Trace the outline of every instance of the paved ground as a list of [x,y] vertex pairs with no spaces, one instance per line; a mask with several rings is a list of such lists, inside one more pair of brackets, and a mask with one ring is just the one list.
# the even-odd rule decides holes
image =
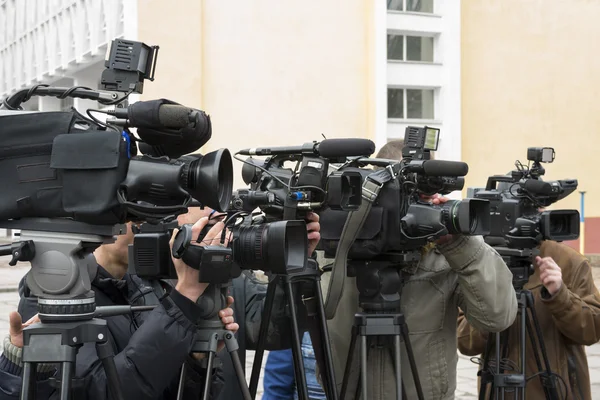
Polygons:
[[[21,277],[28,271],[29,267],[25,264],[20,263],[15,267],[6,266],[9,258],[5,257],[0,257],[0,336],[3,336],[5,332],[8,332],[8,313],[16,309],[18,301],[18,295],[16,291],[16,287]],[[467,357],[459,356],[456,399],[477,399],[476,384],[477,365],[471,362]],[[594,400],[600,400],[600,343],[587,348],[588,359],[591,375],[592,391]],[[247,363],[246,368],[249,381],[254,353],[250,350],[247,355]],[[600,288],[600,266],[593,270],[596,284]],[[262,393],[262,376],[259,387],[259,394]],[[266,359],[267,353],[265,353],[263,364]],[[260,394],[257,398],[261,398]]]

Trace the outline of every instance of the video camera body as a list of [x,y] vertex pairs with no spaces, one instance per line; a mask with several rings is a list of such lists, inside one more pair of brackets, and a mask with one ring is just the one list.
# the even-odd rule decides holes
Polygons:
[[565,241],[578,239],[579,233],[579,212],[575,210],[559,210],[543,211],[544,208],[568,196],[577,189],[578,183],[577,179],[570,179],[550,181],[544,181],[540,178],[545,174],[545,170],[540,163],[552,163],[555,156],[554,148],[528,147],[527,159],[534,164],[526,167],[518,161],[514,164],[518,167],[508,175],[498,175],[489,177],[485,188],[468,188],[468,196],[480,199],[490,200],[491,231],[485,238],[489,244],[521,249],[534,248],[543,240]]
[[[254,158],[246,159],[242,172],[244,182],[250,185],[250,190],[237,191],[236,199],[241,192],[247,199],[245,211],[251,211],[259,206],[270,220],[285,220],[304,219],[306,212],[319,210],[326,205],[330,208],[348,210],[357,209],[360,205],[360,192],[361,176],[354,172],[330,172],[330,164],[346,162],[347,157],[360,156],[368,156],[373,153],[375,147],[372,141],[364,139],[327,139],[320,142],[307,143],[301,146],[245,149],[237,153],[247,155],[270,156],[265,161]],[[285,167],[286,162],[296,162],[295,169]],[[239,200],[232,208],[239,209]]]
[[521,290],[534,272],[533,260],[539,253],[539,244],[544,240],[553,240],[557,241],[574,240],[579,237],[579,212],[575,210],[559,210],[543,211],[544,208],[568,196],[576,190],[578,183],[576,179],[544,181],[540,178],[546,173],[541,163],[550,163],[554,161],[555,155],[554,149],[549,147],[530,147],[526,155],[531,164],[526,167],[519,161],[514,162],[517,168],[508,175],[498,175],[489,177],[485,188],[468,188],[468,195],[476,198],[489,200],[492,225],[489,235],[485,236],[485,241],[499,253],[513,274],[513,285],[516,290]]
[[[419,249],[424,245],[448,234],[459,234],[478,235],[487,233],[489,229],[489,204],[487,200],[467,199],[460,201],[451,201],[438,205],[430,204],[428,196],[436,194],[446,194],[464,187],[464,177],[468,171],[467,164],[460,162],[431,160],[431,151],[437,150],[439,135],[439,129],[427,127],[406,127],[402,160],[394,160],[359,158],[350,161],[337,172],[361,174],[363,184],[363,202],[367,181],[379,188],[378,194],[348,254],[350,260],[369,260],[387,257],[390,253],[402,253]],[[336,253],[348,215],[348,211],[338,210],[330,207],[320,212],[321,222],[321,243],[327,257],[334,257]],[[375,166],[378,170],[364,168],[369,165]]]
[[[27,283],[35,297],[59,305],[40,318],[73,319],[88,319],[95,308],[87,258],[100,245],[114,241],[114,235],[125,233],[125,221],[169,222],[177,215],[186,212],[193,199],[216,210],[224,210],[229,203],[233,184],[233,171],[230,153],[225,148],[205,155],[183,155],[196,151],[211,138],[211,120],[203,111],[192,109],[164,99],[139,102],[109,111],[87,110],[88,118],[75,110],[64,112],[25,112],[20,105],[34,96],[74,97],[95,100],[104,105],[119,105],[132,93],[142,93],[144,79],[153,80],[158,47],[116,38],[109,46],[105,70],[101,78],[101,86],[109,91],[81,87],[61,88],[39,85],[18,91],[2,101],[0,109],[0,136],[3,140],[0,162],[4,190],[0,194],[0,227],[21,229],[21,241],[1,248],[1,254],[13,254],[12,265],[18,261],[31,261],[32,270],[27,276]],[[102,123],[90,112],[104,112],[115,117]],[[89,312],[82,313],[76,307],[86,306]],[[129,128],[137,128],[137,139]],[[112,90],[126,92],[122,96]]]

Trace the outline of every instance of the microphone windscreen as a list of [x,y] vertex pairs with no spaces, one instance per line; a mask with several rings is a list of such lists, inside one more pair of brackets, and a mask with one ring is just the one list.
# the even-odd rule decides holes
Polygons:
[[367,139],[351,138],[341,138],[339,139],[328,139],[321,141],[318,147],[318,152],[321,157],[328,158],[335,158],[353,156],[369,156],[375,152],[375,145],[373,141]]
[[461,162],[450,161],[440,160],[428,160],[423,163],[423,171],[426,176],[447,176],[456,177],[463,176],[467,175],[468,171],[468,164]]
[[548,195],[552,194],[552,187],[550,183],[535,179],[527,179],[524,184],[524,189],[533,194],[538,195]]
[[182,128],[187,127],[190,123],[189,115],[193,110],[185,106],[166,104],[162,104],[158,110],[158,119],[160,123],[165,127],[170,128]]

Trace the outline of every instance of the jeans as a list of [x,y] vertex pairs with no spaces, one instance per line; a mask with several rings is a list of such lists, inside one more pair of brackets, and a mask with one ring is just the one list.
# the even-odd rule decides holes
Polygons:
[[[294,371],[292,349],[277,351],[270,351],[268,357],[264,373],[264,389],[263,400],[298,400],[298,394],[295,385]],[[326,396],[316,378],[316,360],[309,333],[305,331],[302,342],[302,356],[305,369],[308,393],[310,400],[325,400]]]

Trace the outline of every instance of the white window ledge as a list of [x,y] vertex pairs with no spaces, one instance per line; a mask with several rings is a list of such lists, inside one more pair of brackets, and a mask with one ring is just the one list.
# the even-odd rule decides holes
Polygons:
[[442,15],[434,13],[427,13],[419,12],[407,11],[389,10],[388,8],[387,13],[392,14],[398,14],[407,15],[420,16],[429,17],[442,18]]
[[387,61],[388,63],[397,64],[410,64],[423,65],[427,65],[442,66],[443,64],[444,63],[437,62],[417,61],[410,61],[396,60],[392,60],[388,59]]

